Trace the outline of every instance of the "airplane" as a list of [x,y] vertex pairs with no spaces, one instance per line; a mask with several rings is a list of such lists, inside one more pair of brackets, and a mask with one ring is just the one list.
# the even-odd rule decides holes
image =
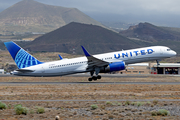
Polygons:
[[113,52],[107,53],[102,54],[92,55],[82,46],[81,46],[83,51],[85,55],[85,57],[81,57],[69,59],[63,59],[59,54],[60,60],[56,61],[48,62],[42,62],[38,60],[27,52],[22,48],[15,43],[11,41],[12,42],[6,42],[4,43],[15,62],[18,68],[18,69],[12,72],[12,74],[20,76],[25,76],[44,77],[61,76],[79,73],[82,73],[89,72],[91,76],[88,80],[90,81],[94,80],[101,79],[101,77],[98,73],[109,73],[109,72],[125,70],[127,65],[130,64],[155,60],[157,61],[157,64],[159,64],[158,60],[175,56],[176,52],[167,47],[163,46],[156,46],[140,48],[127,50]]

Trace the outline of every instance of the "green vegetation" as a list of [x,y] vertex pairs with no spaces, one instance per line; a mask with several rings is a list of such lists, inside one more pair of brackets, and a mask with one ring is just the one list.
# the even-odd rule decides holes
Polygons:
[[15,108],[19,106],[22,107],[22,105],[21,104],[18,104],[14,105],[14,109]]
[[106,105],[112,105],[112,102],[108,101],[107,100]]
[[122,103],[118,103],[117,102],[118,106],[122,106]]
[[157,116],[157,111],[151,111],[151,115],[153,116]]
[[18,104],[15,108],[15,111],[17,115],[21,115],[22,114],[27,115],[28,111],[28,108],[24,107],[21,107],[23,106],[19,104],[19,106]]
[[153,100],[153,104],[156,105],[158,104],[158,100]]
[[9,104],[8,107],[10,110],[12,105],[10,104]]
[[125,105],[130,105],[132,103],[129,101],[125,101]]
[[157,111],[151,111],[151,115],[154,116],[165,116],[170,115],[170,112],[164,109],[160,109]]
[[30,114],[34,114],[34,110],[32,108],[30,111]]
[[37,107],[37,112],[36,110],[37,114],[41,114],[45,113],[45,109],[42,107]]
[[0,102],[0,109],[7,109],[7,105],[4,103]]
[[98,106],[96,105],[91,105],[91,109],[94,110],[98,108]]
[[145,104],[145,102],[134,102],[130,104],[133,105],[140,107],[138,106],[141,106]]
[[157,115],[159,115],[166,116],[170,114],[170,112],[164,109],[159,109],[159,112],[158,110]]

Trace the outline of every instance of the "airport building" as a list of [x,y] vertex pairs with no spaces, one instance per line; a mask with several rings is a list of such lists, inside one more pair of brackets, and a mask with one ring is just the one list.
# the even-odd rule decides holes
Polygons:
[[150,73],[149,64],[150,63],[140,63],[136,64],[131,64],[126,67],[126,74],[149,74]]
[[154,71],[158,74],[180,74],[180,63],[162,63],[159,65],[155,64],[157,65],[153,65],[153,67]]
[[126,67],[126,70],[122,71],[120,71],[120,74],[180,74],[180,63],[160,63],[160,65],[157,65],[157,63],[138,63],[136,64],[131,64]]
[[4,69],[0,69],[0,74],[4,74]]

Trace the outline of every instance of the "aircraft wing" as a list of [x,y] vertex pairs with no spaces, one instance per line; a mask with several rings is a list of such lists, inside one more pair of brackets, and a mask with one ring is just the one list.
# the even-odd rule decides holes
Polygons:
[[88,68],[86,69],[90,69],[96,67],[101,67],[109,65],[109,63],[100,59],[97,58],[89,54],[87,50],[82,46],[81,46],[84,52],[84,53],[88,60]]

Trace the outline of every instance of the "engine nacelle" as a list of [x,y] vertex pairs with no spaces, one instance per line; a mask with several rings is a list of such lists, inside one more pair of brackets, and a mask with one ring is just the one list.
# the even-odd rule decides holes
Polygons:
[[116,71],[125,70],[125,62],[121,61],[123,62],[117,62],[109,64],[104,70],[103,72],[111,72]]

